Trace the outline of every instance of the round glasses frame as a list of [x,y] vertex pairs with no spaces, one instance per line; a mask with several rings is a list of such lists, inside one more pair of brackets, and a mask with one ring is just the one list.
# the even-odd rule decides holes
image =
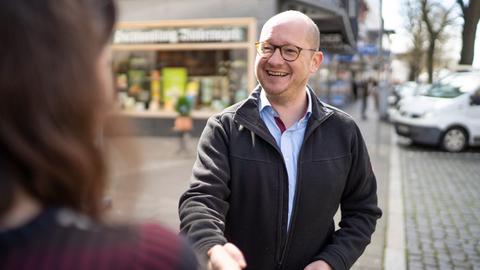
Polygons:
[[[316,52],[319,50],[304,48],[302,48],[298,46],[289,44],[280,46],[274,45],[267,42],[256,42],[255,44],[256,50],[259,56],[266,58],[271,57],[275,52],[277,48],[280,50],[280,53],[283,59],[288,62],[292,62],[296,60],[299,56],[302,50],[306,50]],[[288,51],[294,48],[299,50],[294,52],[296,53],[295,57],[285,57],[285,54],[292,53]],[[263,49],[266,44],[272,48],[272,50],[268,52],[264,52]]]

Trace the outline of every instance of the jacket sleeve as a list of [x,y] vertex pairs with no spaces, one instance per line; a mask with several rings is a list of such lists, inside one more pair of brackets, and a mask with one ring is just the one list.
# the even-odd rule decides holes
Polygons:
[[197,151],[197,158],[192,171],[192,176],[189,189],[181,196],[179,203],[180,232],[188,237],[201,256],[206,256],[207,251],[216,244],[225,244],[227,241],[223,234],[225,227],[225,220],[229,207],[228,199],[230,192],[229,183],[230,177],[230,173],[228,149],[228,136],[218,118],[215,116],[209,119],[205,128],[200,138]]
[[329,245],[328,244],[314,260],[323,260],[330,264],[335,270],[349,269],[360,256],[370,242],[371,236],[375,229],[377,220],[381,217],[382,213],[380,209],[377,205],[377,190],[376,179],[372,169],[369,156],[363,139],[357,126],[354,124],[353,135],[351,141],[351,151],[352,159],[347,181],[340,204],[341,214],[341,220],[339,224],[340,229],[335,232]]

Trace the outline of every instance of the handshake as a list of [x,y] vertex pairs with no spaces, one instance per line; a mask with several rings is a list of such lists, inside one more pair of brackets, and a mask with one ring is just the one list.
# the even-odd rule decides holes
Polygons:
[[241,251],[233,243],[227,243],[223,245],[216,245],[209,250],[207,254],[209,258],[208,265],[208,270],[240,270],[246,268],[246,262],[244,257]]
[[[222,246],[218,244],[211,248],[207,253],[209,258],[208,265],[208,270],[238,270],[245,269],[247,265],[244,257],[241,251],[233,243],[227,243]],[[304,268],[304,270],[332,270],[331,266],[323,260],[318,260],[311,263]]]

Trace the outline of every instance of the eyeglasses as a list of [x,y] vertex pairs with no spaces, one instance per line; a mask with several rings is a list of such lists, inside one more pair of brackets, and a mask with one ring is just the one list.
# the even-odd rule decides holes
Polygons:
[[318,50],[312,49],[307,49],[303,48],[293,45],[287,45],[279,46],[273,45],[267,42],[256,42],[255,45],[258,55],[264,58],[267,58],[274,54],[275,50],[278,48],[280,49],[280,53],[282,57],[285,61],[291,62],[296,60],[299,56],[301,51],[303,50],[307,50],[316,52]]

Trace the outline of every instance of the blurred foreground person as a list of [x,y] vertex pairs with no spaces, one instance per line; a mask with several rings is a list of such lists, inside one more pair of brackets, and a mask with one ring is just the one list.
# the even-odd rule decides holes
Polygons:
[[135,226],[123,225],[107,225],[102,222],[102,200],[106,183],[105,157],[98,144],[104,120],[110,109],[112,96],[107,44],[111,36],[115,20],[115,4],[110,0],[1,0],[0,5],[0,225],[0,269],[195,269],[197,265],[195,256],[183,239],[157,225],[149,224]]

